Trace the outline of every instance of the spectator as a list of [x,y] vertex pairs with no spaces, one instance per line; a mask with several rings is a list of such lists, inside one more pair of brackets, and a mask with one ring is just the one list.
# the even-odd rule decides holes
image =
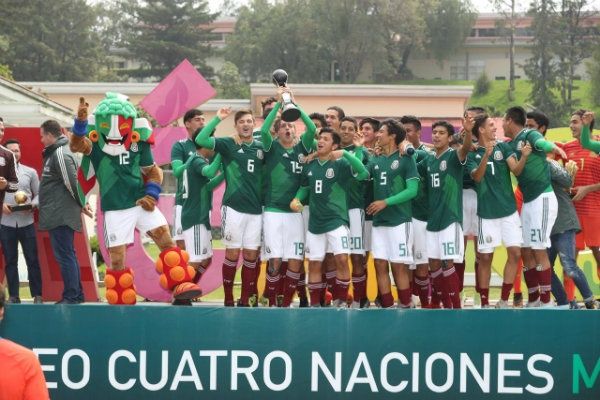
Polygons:
[[[16,171],[15,160],[12,152],[3,146],[0,146],[0,207],[2,207],[6,191],[8,193],[17,191],[18,185],[18,180]],[[0,118],[0,141],[2,141],[4,134],[4,123],[2,118]]]
[[[0,375],[0,400],[42,400],[49,399],[49,395],[44,376],[40,363],[36,356],[32,351],[9,340],[0,338],[0,364],[2,367],[2,372]],[[2,321],[4,314],[5,295],[4,288],[0,286],[0,322]]]
[[83,205],[78,195],[77,180],[77,160],[74,154],[69,149],[69,140],[62,135],[62,130],[57,121],[47,120],[41,126],[41,141],[45,147],[43,151],[43,168],[39,191],[39,229],[49,231],[52,249],[60,268],[64,286],[62,298],[57,304],[73,304],[82,303],[84,299],[80,275],[80,269],[74,248],[74,237],[75,231],[82,231],[81,213]]
[[[4,255],[9,294],[9,303],[20,303],[19,292],[18,259],[18,242],[21,245],[27,266],[30,291],[35,303],[42,303],[42,286],[40,266],[38,260],[36,238],[33,215],[33,208],[19,211],[12,211],[11,206],[16,206],[15,195],[9,192],[6,196],[2,211],[3,216],[0,227],[0,239]],[[38,201],[39,179],[36,170],[20,163],[21,157],[20,143],[15,139],[9,139],[5,144],[6,148],[14,154],[18,180],[18,190],[24,192],[33,207],[37,207]]]

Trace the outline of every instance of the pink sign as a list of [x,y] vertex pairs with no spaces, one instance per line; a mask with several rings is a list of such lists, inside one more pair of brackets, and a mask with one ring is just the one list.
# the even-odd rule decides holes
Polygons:
[[146,96],[139,104],[163,127],[182,116],[186,110],[196,107],[216,95],[215,90],[186,58]]
[[153,134],[155,138],[155,142],[152,148],[152,153],[156,164],[161,165],[170,164],[171,160],[171,150],[174,143],[187,137],[187,130],[183,127],[158,127],[153,129]]

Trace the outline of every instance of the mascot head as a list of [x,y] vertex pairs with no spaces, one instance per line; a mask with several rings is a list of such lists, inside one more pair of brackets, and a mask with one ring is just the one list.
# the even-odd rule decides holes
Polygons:
[[147,140],[151,133],[151,128],[147,119],[143,118],[137,118],[137,111],[127,96],[117,93],[108,92],[105,97],[98,105],[93,114],[88,121],[89,138],[100,147],[103,152],[111,156],[117,156],[130,150],[137,151],[137,142]]

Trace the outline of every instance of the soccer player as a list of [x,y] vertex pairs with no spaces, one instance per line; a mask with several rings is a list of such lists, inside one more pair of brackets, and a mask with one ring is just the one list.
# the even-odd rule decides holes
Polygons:
[[383,153],[370,161],[369,168],[373,183],[374,201],[367,207],[367,213],[373,216],[373,226],[372,230],[373,250],[378,286],[382,307],[387,308],[392,306],[394,301],[391,291],[389,272],[389,265],[391,267],[398,293],[398,308],[408,308],[412,306],[408,265],[413,262],[412,251],[413,246],[411,200],[417,195],[419,179],[415,161],[410,155],[400,156],[399,145],[405,140],[406,134],[402,126],[398,121],[391,119],[385,119],[381,124],[377,137]]
[[320,113],[313,113],[309,114],[309,117],[316,127],[318,129],[325,127],[327,124],[326,119],[324,115]]
[[[350,239],[350,258],[352,265],[352,279],[354,299],[352,307],[359,308],[361,303],[366,306],[366,270],[364,241],[363,238],[365,214],[365,199],[367,182],[354,180],[350,180],[346,188],[348,204]],[[340,128],[341,148],[355,155],[356,149],[354,142],[355,138],[358,134],[358,122],[353,118],[347,116],[341,119]],[[367,165],[369,160],[369,153],[360,149],[360,159],[363,165]]]
[[364,139],[364,147],[367,149],[373,149],[377,141],[377,134],[379,129],[380,123],[377,119],[368,117],[362,119],[359,124],[359,128],[360,132]]
[[222,219],[223,242],[227,248],[223,265],[223,283],[225,294],[224,306],[234,306],[233,285],[238,259],[241,251],[243,259],[240,306],[248,306],[250,297],[255,292],[258,249],[261,243],[262,207],[261,187],[263,171],[264,151],[261,143],[253,139],[254,118],[250,110],[240,110],[235,113],[234,124],[237,136],[242,143],[237,144],[234,137],[218,138],[210,137],[211,133],[220,122],[231,114],[231,108],[221,108],[216,115],[201,131],[195,140],[198,145],[221,154],[223,167],[227,186],[223,198]]
[[186,139],[174,143],[171,152],[171,167],[177,183],[175,203],[173,230],[173,239],[181,249],[185,250],[185,242],[182,233],[181,220],[181,216],[183,201],[183,185],[182,176],[185,169],[185,164],[189,157],[193,156],[196,152],[196,147],[193,140],[194,134],[205,125],[205,118],[202,111],[195,109],[190,109],[185,114],[183,120],[188,136]]
[[522,171],[528,156],[529,147],[522,148],[522,157],[518,162],[515,154],[509,144],[496,140],[496,128],[493,120],[486,114],[481,114],[475,117],[473,129],[473,135],[477,137],[479,145],[477,149],[469,153],[467,163],[467,169],[475,182],[477,195],[477,215],[479,219],[479,230],[477,238],[479,257],[479,263],[477,271],[482,308],[489,308],[489,286],[491,275],[491,266],[495,248],[503,244],[507,250],[507,261],[505,265],[501,298],[495,307],[500,308],[507,308],[509,296],[513,286],[519,260],[521,256],[520,247],[522,243],[522,236],[521,222],[517,212],[510,174],[511,170],[517,177]]
[[309,219],[309,227],[306,240],[305,252],[309,259],[309,289],[311,306],[318,307],[321,303],[321,293],[323,287],[321,265],[327,251],[333,253],[337,271],[337,276],[334,294],[335,306],[341,306],[346,303],[348,289],[350,282],[350,274],[348,264],[349,242],[347,194],[345,188],[351,179],[364,180],[368,178],[367,170],[360,160],[362,149],[360,139],[357,139],[356,157],[346,151],[336,149],[340,148],[341,138],[333,129],[326,127],[320,131],[317,147],[317,157],[303,168],[303,181],[302,186],[290,206],[294,210],[301,210],[301,201],[309,193],[311,211]]
[[[425,157],[419,164],[420,173],[427,175],[427,182],[429,206],[429,213],[427,225],[427,237],[429,264],[434,287],[442,299],[445,308],[461,308],[461,304],[459,292],[459,281],[453,262],[462,262],[464,255],[464,245],[461,225],[462,217],[462,193],[463,167],[472,144],[471,130],[467,128],[463,143],[457,150],[450,147],[450,141],[454,133],[454,127],[446,121],[438,121],[432,124],[432,140],[435,151],[434,155],[420,151]],[[468,124],[473,124],[471,119]]]
[[510,107],[503,118],[503,129],[506,136],[512,139],[510,144],[519,161],[523,155],[522,151],[525,146],[530,145],[532,152],[527,158],[523,171],[517,177],[524,201],[521,216],[523,235],[523,244],[521,252],[523,258],[525,279],[529,292],[529,307],[541,306],[551,306],[551,269],[546,248],[550,246],[550,233],[556,217],[558,205],[551,185],[546,156],[546,152],[555,152],[561,156],[565,156],[564,152],[554,144],[545,140],[539,132],[525,128],[526,114],[522,107]]
[[432,146],[421,142],[421,134],[422,126],[420,121],[417,117],[410,115],[406,115],[402,117],[401,116],[400,120],[406,132],[406,138],[412,145],[416,150],[428,150]]
[[341,121],[345,116],[343,109],[337,106],[331,106],[326,110],[325,117],[328,128],[329,127],[335,130],[333,131],[339,132]]
[[[301,184],[303,165],[314,144],[316,126],[301,108],[301,118],[307,128],[300,141],[296,143],[296,128],[294,122],[287,122],[275,118],[281,106],[281,100],[275,106],[265,121],[262,128],[263,145],[265,153],[265,184],[264,235],[265,252],[269,262],[267,270],[264,296],[268,298],[271,306],[276,305],[276,296],[283,294],[283,307],[289,307],[303,269],[305,232],[303,219],[301,213],[290,210],[290,204]],[[284,273],[283,292],[280,285],[282,259],[288,260],[287,269]],[[273,122],[278,141],[271,139],[270,130]],[[281,93],[288,89],[279,89]]]
[[[197,284],[202,276],[206,271],[212,262],[212,238],[210,222],[210,211],[212,207],[212,191],[224,180],[224,173],[216,175],[221,165],[221,155],[217,155],[210,163],[209,159],[215,155],[213,151],[199,147],[193,142],[197,148],[195,154],[189,157],[185,164],[182,176],[183,188],[183,202],[181,210],[181,225],[186,246],[189,256],[189,264],[197,271],[194,280]],[[191,305],[191,300],[180,301],[180,305]],[[199,134],[199,128],[193,138]]]

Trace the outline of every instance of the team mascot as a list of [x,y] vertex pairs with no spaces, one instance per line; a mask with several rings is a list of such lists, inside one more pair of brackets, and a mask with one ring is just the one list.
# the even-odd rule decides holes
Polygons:
[[91,190],[96,179],[99,184],[101,207],[105,214],[104,227],[104,237],[110,256],[111,269],[107,267],[105,279],[106,297],[109,304],[136,304],[136,298],[133,271],[124,265],[127,245],[133,242],[135,229],[146,233],[154,241],[161,251],[155,267],[160,276],[160,284],[164,289],[171,290],[176,304],[182,304],[201,295],[201,289],[193,282],[195,269],[187,265],[189,255],[177,247],[171,237],[165,217],[155,206],[161,191],[162,171],[154,162],[150,148],[151,126],[146,118],[137,118],[137,111],[125,95],[109,92],[98,105],[93,115],[88,117],[88,104],[81,98],[70,141],[70,147],[73,152],[80,152],[84,154],[80,171],[84,176],[83,192]]

